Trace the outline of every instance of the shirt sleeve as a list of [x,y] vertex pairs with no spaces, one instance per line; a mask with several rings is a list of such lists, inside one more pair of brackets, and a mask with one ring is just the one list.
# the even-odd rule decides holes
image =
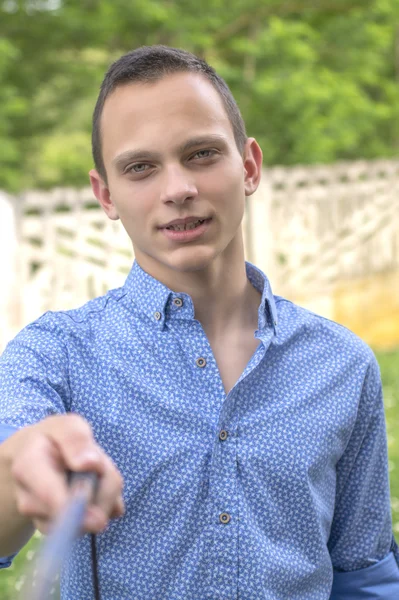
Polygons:
[[[67,411],[70,397],[70,389],[68,375],[68,353],[62,338],[62,332],[56,324],[52,313],[47,313],[41,318],[25,328],[9,343],[0,358],[0,443],[17,430],[25,426],[33,424],[53,414],[62,414]],[[0,569],[9,567],[16,554],[6,557],[0,557]]]
[[22,330],[7,346],[0,359],[0,424],[14,426],[18,428],[35,423],[50,415],[66,413],[70,404],[69,365],[67,347],[63,340],[63,333],[52,313],[47,313],[39,319]]
[[357,417],[351,436],[345,451],[337,465],[336,496],[334,515],[328,545],[333,567],[333,584],[330,600],[364,600],[368,599],[395,600],[399,599],[399,551],[392,530],[386,425],[380,372],[376,358],[373,354],[364,382]]

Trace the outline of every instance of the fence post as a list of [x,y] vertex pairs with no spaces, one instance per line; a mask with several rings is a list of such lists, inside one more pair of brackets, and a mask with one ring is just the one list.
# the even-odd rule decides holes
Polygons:
[[0,353],[3,351],[6,344],[17,331],[19,324],[19,312],[20,308],[18,284],[18,270],[17,259],[18,237],[17,199],[0,190],[0,254],[1,258],[0,263]]

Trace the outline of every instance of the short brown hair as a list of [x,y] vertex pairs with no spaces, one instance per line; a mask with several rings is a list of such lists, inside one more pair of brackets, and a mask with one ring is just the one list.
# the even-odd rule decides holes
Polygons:
[[206,61],[184,50],[161,45],[142,46],[124,55],[111,65],[104,78],[93,114],[92,139],[92,150],[95,167],[106,182],[106,173],[102,155],[101,128],[100,123],[104,104],[107,98],[118,86],[135,82],[142,82],[149,83],[158,81],[166,75],[179,72],[194,72],[204,75],[218,92],[222,100],[232,127],[238,150],[242,153],[247,139],[244,122],[236,102],[227,84]]

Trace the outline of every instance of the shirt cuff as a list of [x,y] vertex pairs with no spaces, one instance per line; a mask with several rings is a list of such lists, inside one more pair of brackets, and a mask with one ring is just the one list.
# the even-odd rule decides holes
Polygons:
[[[2,442],[19,429],[18,427],[8,425],[0,423],[0,443]],[[13,558],[17,555],[15,554],[5,557],[0,557],[0,569],[7,568],[11,566]]]
[[0,556],[0,570],[6,568],[10,567],[12,563],[13,558],[17,555],[15,554],[12,555],[8,557],[5,557],[1,558]]
[[18,427],[10,425],[0,423],[0,443],[2,442],[19,429]]
[[363,569],[347,572],[340,572],[334,571],[333,578],[333,585],[330,600],[364,600],[368,599],[379,600],[398,600],[399,596],[399,566],[392,551],[386,557],[377,563]]

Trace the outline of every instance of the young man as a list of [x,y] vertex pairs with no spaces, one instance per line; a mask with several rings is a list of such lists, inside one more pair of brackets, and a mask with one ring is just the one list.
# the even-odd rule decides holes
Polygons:
[[[24,329],[6,348],[0,363],[0,420],[4,442],[0,446],[0,555],[11,557],[29,538],[36,527],[45,533],[67,500],[66,470],[95,470],[100,476],[99,494],[86,515],[85,532],[96,532],[100,589],[102,600],[346,600],[399,597],[399,551],[392,534],[385,421],[378,364],[369,348],[347,329],[273,295],[267,278],[257,267],[245,262],[241,226],[246,198],[256,191],[261,176],[262,154],[255,138],[248,138],[238,109],[225,83],[207,64],[187,52],[161,46],[140,48],[119,59],[106,74],[93,116],[93,150],[96,168],[89,173],[94,193],[110,220],[120,218],[132,241],[136,260],[124,286],[71,311],[48,313]],[[62,584],[62,598],[72,600],[93,599],[88,535],[78,541]]]

